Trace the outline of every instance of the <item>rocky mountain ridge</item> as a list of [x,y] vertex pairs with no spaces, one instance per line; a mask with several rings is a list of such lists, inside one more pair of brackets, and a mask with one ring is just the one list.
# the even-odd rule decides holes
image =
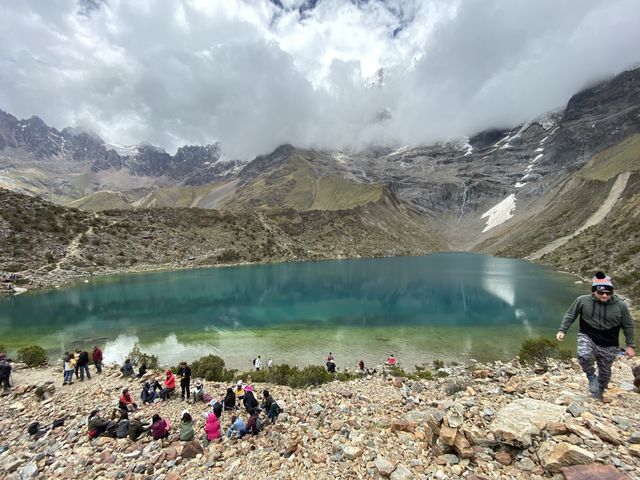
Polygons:
[[[418,225],[425,230],[407,251],[471,250],[497,255],[534,259],[588,278],[595,269],[608,270],[635,301],[640,300],[640,208],[640,69],[630,70],[574,95],[563,110],[549,113],[525,125],[483,131],[469,139],[398,148],[375,147],[366,151],[319,151],[284,145],[232,171],[220,172],[222,180],[206,184],[208,174],[222,167],[217,147],[184,147],[173,158],[151,146],[142,147],[140,157],[130,157],[126,168],[108,160],[99,168],[89,159],[106,149],[94,138],[70,131],[65,138],[84,139],[67,150],[81,153],[78,161],[53,155],[56,137],[47,134],[42,123],[30,118],[31,128],[5,114],[1,118],[0,180],[14,191],[24,191],[37,184],[42,197],[91,210],[178,207],[211,208],[240,215],[284,211],[319,217],[358,216],[359,228],[372,224],[380,234],[374,236],[386,246],[366,251],[387,255],[396,250],[390,246],[407,228],[414,233]],[[334,233],[326,258],[342,255],[347,237]],[[78,175],[77,165],[84,164],[88,171]],[[202,176],[197,167],[209,162]],[[603,249],[598,242],[607,237],[607,247]],[[323,233],[331,226],[316,227]],[[194,209],[184,215],[199,215]],[[27,133],[17,135],[22,126]]]

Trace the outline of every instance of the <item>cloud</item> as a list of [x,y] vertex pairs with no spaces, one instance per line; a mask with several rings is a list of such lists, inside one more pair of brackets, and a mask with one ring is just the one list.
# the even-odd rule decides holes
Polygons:
[[570,96],[591,81],[615,74],[640,60],[631,46],[640,44],[640,13],[635,0],[498,1],[356,0],[204,1],[53,0],[46,2],[5,2],[0,23],[0,107],[21,118],[36,114],[55,127],[76,126],[91,128],[107,140],[124,145],[148,141],[174,152],[179,145],[221,142],[227,156],[246,158],[269,151],[281,143],[318,148],[362,147],[372,143],[423,143],[472,133],[491,126],[512,126],[566,103]]

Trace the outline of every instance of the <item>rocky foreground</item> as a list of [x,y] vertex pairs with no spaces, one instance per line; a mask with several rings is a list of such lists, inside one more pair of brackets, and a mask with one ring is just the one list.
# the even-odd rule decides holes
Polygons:
[[[549,372],[539,375],[515,362],[485,365],[475,364],[445,368],[450,376],[431,381],[376,375],[348,382],[336,382],[316,388],[293,390],[287,387],[254,384],[259,399],[265,386],[285,409],[274,426],[267,424],[259,436],[225,440],[204,447],[197,441],[183,443],[173,438],[154,442],[148,435],[137,441],[101,437],[90,441],[86,433],[86,420],[90,411],[99,405],[108,417],[125,385],[138,395],[139,381],[121,378],[117,368],[108,368],[88,381],[62,387],[62,373],[52,368],[14,370],[14,387],[11,395],[0,397],[0,477],[10,479],[43,478],[83,479],[130,478],[158,479],[225,478],[241,479],[292,478],[333,479],[337,478],[446,479],[640,479],[640,396],[632,384],[631,361],[621,359],[615,362],[612,385],[605,395],[606,404],[590,399],[585,379],[577,364],[554,364]],[[157,413],[171,421],[173,433],[178,431],[182,411],[187,408],[193,416],[197,437],[203,432],[204,420],[199,414],[210,409],[204,402],[194,405],[176,399],[142,407],[145,418]],[[45,425],[66,416],[65,424],[35,440],[26,431],[34,420]],[[205,381],[207,391],[215,397],[222,397],[227,385]],[[225,431],[231,420],[226,413],[221,422]]]

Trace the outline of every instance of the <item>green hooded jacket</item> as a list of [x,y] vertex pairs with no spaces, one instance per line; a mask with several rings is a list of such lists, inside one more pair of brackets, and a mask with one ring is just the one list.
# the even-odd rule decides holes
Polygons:
[[622,327],[624,333],[627,346],[635,348],[634,336],[635,332],[634,322],[625,303],[615,295],[611,296],[607,302],[601,302],[592,295],[583,295],[576,299],[566,313],[562,321],[559,331],[565,333],[577,318],[580,323],[580,332],[587,335],[598,345],[604,347],[618,346],[619,332]]

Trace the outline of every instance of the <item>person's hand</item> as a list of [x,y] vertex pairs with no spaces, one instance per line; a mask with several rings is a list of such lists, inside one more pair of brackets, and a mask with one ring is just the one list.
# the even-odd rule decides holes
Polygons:
[[628,346],[626,349],[625,353],[627,357],[631,359],[632,358],[635,356],[635,351],[633,347]]
[[564,340],[565,335],[564,333],[559,331],[556,335],[556,339],[561,342],[562,341]]

